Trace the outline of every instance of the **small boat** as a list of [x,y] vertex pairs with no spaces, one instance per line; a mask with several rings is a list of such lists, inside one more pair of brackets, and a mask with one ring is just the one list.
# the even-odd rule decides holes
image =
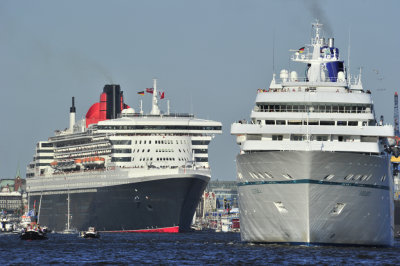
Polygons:
[[68,229],[68,228],[58,233],[63,234],[77,234],[79,233],[77,229],[73,228]]
[[87,231],[85,232],[81,232],[81,237],[86,238],[100,238],[100,234],[96,231],[94,227],[89,227]]
[[42,229],[43,232],[46,233],[50,233],[53,231],[51,229],[46,226],[45,225]]
[[32,226],[29,226],[23,230],[19,236],[21,240],[43,240],[47,239],[46,232],[43,231],[40,227],[41,226],[36,227]]

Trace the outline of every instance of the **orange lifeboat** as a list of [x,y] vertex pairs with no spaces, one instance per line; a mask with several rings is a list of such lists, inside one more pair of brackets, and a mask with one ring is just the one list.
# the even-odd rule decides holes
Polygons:
[[74,161],[75,165],[80,166],[82,165],[82,160],[80,159],[75,159]]
[[98,165],[104,164],[105,159],[101,157],[95,157],[94,159],[94,163]]

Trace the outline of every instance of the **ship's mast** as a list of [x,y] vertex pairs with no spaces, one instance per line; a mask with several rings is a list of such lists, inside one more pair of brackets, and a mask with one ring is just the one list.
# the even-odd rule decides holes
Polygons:
[[70,230],[70,194],[68,191],[68,200],[67,198],[68,203],[67,201],[68,205],[66,206],[68,206],[67,211],[67,230]]
[[160,110],[158,105],[157,94],[157,79],[153,79],[153,94],[152,105],[152,109],[150,113],[152,115],[158,115],[160,114]]
[[311,41],[313,48],[311,64],[308,74],[310,74],[308,78],[310,82],[317,82],[321,81],[321,64],[319,60],[320,56],[320,52],[321,46],[324,46],[323,42],[324,42],[323,38],[320,38],[320,32],[322,25],[318,21],[312,24],[314,29],[315,29],[315,36]]

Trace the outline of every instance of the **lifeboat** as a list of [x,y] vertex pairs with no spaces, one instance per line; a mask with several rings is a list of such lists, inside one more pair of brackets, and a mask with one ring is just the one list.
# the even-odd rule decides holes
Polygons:
[[51,167],[56,167],[58,164],[58,162],[56,161],[54,161],[50,163]]
[[104,164],[105,159],[101,157],[95,157],[94,159],[94,163],[97,165],[101,165]]
[[75,159],[74,162],[77,167],[81,168],[82,166],[82,160],[80,159]]
[[246,135],[237,135],[236,141],[238,145],[239,144],[240,144],[246,141],[247,139]]
[[105,159],[101,157],[89,157],[81,160],[82,165],[83,165],[87,168],[98,168],[100,166],[104,166]]

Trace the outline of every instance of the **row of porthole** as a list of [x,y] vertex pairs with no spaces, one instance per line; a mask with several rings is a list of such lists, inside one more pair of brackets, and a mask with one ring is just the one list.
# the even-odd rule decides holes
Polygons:
[[[173,157],[159,158],[159,157],[155,159],[158,161],[175,161],[176,159],[180,161],[185,161],[188,159],[180,158],[171,158]],[[143,157],[138,160],[140,161],[151,161],[154,159],[152,158],[143,158]],[[133,156],[132,161],[134,161],[134,157]]]
[[[174,149],[157,149],[154,151],[159,152],[174,152]],[[178,148],[179,152],[185,152],[189,153],[189,148],[188,150],[182,149],[183,150],[179,149]],[[144,149],[142,149],[142,153],[144,153],[146,150]],[[137,149],[136,152],[140,152],[140,149]],[[150,149],[147,149],[147,153],[148,152],[150,152]],[[132,153],[135,153],[135,150],[133,149]]]
[[[249,172],[249,174],[252,178],[257,179],[263,179],[267,178],[271,179],[275,178],[269,173],[265,172],[264,173],[258,172],[259,173],[253,172]],[[287,174],[282,174],[283,177],[287,179],[291,180],[294,178],[291,175]],[[243,179],[243,177],[242,173],[238,172],[238,177],[239,179]]]
[[[368,175],[360,175],[362,174],[354,175],[355,174],[350,174],[345,177],[344,176],[344,180],[351,180],[355,181],[359,180],[360,181],[368,181],[372,176],[372,174]],[[386,175],[383,175],[380,179],[381,182],[384,182],[386,179]]]
[[[157,144],[174,144],[173,141],[174,140],[154,140],[154,143]],[[189,142],[186,140],[180,140],[180,144],[186,144]],[[135,140],[135,144],[142,144],[142,140]],[[147,144],[147,141],[145,140],[143,140],[143,144]],[[179,140],[176,140],[176,144],[179,144]],[[149,139],[148,144],[151,144],[151,140],[150,141]]]
[[[358,181],[356,180],[364,181],[368,181],[372,176],[372,174],[368,175],[360,175],[362,174],[357,175],[349,174],[343,179],[348,180]],[[263,174],[259,172],[258,173],[254,172],[249,172],[249,174],[252,178],[257,179],[261,179],[268,178],[270,179],[275,178],[272,175],[266,172]],[[292,180],[293,178],[292,176],[286,173],[287,174],[282,174],[283,177],[287,179]],[[330,175],[324,176],[324,180],[330,180],[336,175]],[[384,182],[386,179],[386,175],[381,176],[381,182]],[[243,175],[239,172],[238,175],[239,179],[243,179]]]
[[[266,172],[263,173],[259,172],[258,173],[254,172],[249,172],[249,174],[252,178],[257,179],[263,179],[268,178],[270,179],[275,178],[272,175]],[[288,174],[283,174],[283,178],[284,177],[288,179],[294,179]],[[241,173],[238,173],[238,176],[241,180],[243,177]]]

